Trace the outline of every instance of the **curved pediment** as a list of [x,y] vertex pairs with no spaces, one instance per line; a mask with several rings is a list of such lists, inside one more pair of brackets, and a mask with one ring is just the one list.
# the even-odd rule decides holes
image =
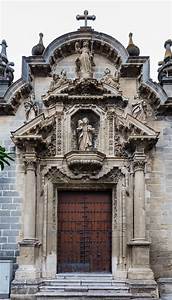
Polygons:
[[53,41],[48,46],[45,50],[43,56],[46,62],[53,64],[56,59],[75,53],[75,41],[90,40],[92,43],[92,45],[94,53],[100,54],[110,58],[111,59],[113,59],[116,64],[123,63],[127,60],[128,56],[128,54],[124,46],[118,41],[114,38],[106,34],[100,32],[92,31],[74,31],[76,32],[71,32],[61,36]]
[[[148,99],[150,103],[155,109],[166,101],[167,96],[160,86],[150,80],[146,67],[148,63],[148,58],[144,57],[137,57],[137,59],[129,57],[127,51],[124,46],[111,36],[91,30],[85,31],[78,31],[66,34],[56,39],[47,47],[42,55],[38,56],[23,57],[22,78],[12,85],[7,91],[4,97],[4,101],[0,102],[1,114],[15,114],[20,104],[26,100],[32,92],[36,95],[35,102],[41,102],[41,96],[45,94],[44,101],[45,106],[50,104],[52,98],[52,104],[56,103],[54,100],[60,93],[64,99],[67,94],[71,96],[78,96],[93,95],[102,96],[101,93],[108,94],[119,99],[123,94],[122,89],[120,85],[123,78],[142,78],[139,82],[138,88],[141,96]],[[77,80],[81,74],[76,70],[78,66],[77,63],[85,43],[87,43],[92,59],[92,74],[90,78],[99,82],[98,86],[94,83],[91,89],[91,82],[89,85],[77,82]],[[62,81],[57,83],[57,87],[50,91],[50,87],[53,76],[57,76]],[[43,80],[44,84],[40,89],[39,84],[40,77]],[[144,75],[142,77],[142,68],[145,64]],[[123,100],[129,97],[124,92]],[[62,73],[66,73],[66,79],[62,78]],[[38,77],[36,85],[33,84]]]

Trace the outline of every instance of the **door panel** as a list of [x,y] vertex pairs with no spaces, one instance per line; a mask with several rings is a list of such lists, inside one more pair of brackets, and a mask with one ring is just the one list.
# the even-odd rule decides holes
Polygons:
[[86,192],[88,191],[78,192],[70,191],[68,192],[59,192],[58,201],[58,272],[109,272],[111,269],[111,229],[112,225],[111,218],[111,192]]

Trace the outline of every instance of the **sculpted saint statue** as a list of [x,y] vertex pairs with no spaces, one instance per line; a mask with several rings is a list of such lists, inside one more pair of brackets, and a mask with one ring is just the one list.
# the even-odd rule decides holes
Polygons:
[[78,149],[84,151],[88,151],[92,149],[93,147],[93,134],[95,130],[89,123],[89,121],[87,117],[82,118],[84,119],[78,121],[77,134],[78,132]]
[[76,71],[78,74],[79,78],[83,79],[92,78],[93,74],[93,72],[92,67],[96,65],[95,64],[93,60],[93,54],[91,50],[90,52],[89,45],[88,41],[84,41],[83,43],[83,47],[81,49],[78,42],[75,43],[75,48],[76,52],[80,54],[77,58],[75,62],[76,64]]

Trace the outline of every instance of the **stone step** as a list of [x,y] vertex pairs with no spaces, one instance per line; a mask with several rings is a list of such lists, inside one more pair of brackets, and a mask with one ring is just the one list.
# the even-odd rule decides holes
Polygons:
[[128,284],[124,281],[107,280],[101,279],[102,280],[95,279],[91,280],[85,279],[79,280],[81,279],[69,279],[71,280],[65,279],[59,279],[57,280],[47,280],[43,282],[44,285],[59,286],[69,286],[73,285],[82,286],[88,285],[89,286],[99,285],[104,286],[122,286],[124,287]]
[[126,285],[125,287],[111,286],[104,286],[96,285],[94,286],[42,286],[39,288],[41,292],[42,291],[59,291],[57,290],[64,291],[72,291],[76,290],[83,291],[81,290],[90,291],[96,290],[107,291],[114,291],[119,292],[128,291],[129,289]]
[[68,291],[44,292],[39,292],[36,294],[37,300],[46,299],[58,299],[56,300],[63,299],[71,299],[75,298],[79,300],[80,299],[85,299],[93,297],[93,299],[98,299],[103,298],[103,300],[106,299],[131,299],[131,294],[129,293],[117,293],[113,291],[97,291],[97,290],[93,292],[94,291],[81,291],[77,290],[79,291]]
[[70,300],[81,300],[79,299],[86,300],[86,299],[93,300],[97,300],[101,299],[104,300],[113,299],[111,300],[120,299],[131,299],[131,295],[129,292],[129,287],[128,283],[124,280],[114,280],[112,274],[86,274],[74,273],[70,274],[69,272],[64,274],[57,274],[56,279],[48,279],[43,281],[41,286],[39,287],[39,291],[36,296],[37,296],[36,300],[44,300],[48,299],[55,300]]
[[58,273],[57,275],[56,273],[56,278],[88,278],[86,279],[91,278],[98,278],[111,279],[109,278],[113,279],[113,277],[111,273]]

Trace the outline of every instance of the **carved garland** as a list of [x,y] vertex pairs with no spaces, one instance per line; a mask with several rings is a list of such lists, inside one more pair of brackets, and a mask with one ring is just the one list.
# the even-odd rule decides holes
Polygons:
[[57,136],[56,143],[56,154],[58,155],[62,154],[62,117],[59,113],[57,116],[56,123],[56,138]]
[[114,119],[113,115],[109,115],[111,116],[108,116],[109,134],[109,154],[112,155],[114,154]]

